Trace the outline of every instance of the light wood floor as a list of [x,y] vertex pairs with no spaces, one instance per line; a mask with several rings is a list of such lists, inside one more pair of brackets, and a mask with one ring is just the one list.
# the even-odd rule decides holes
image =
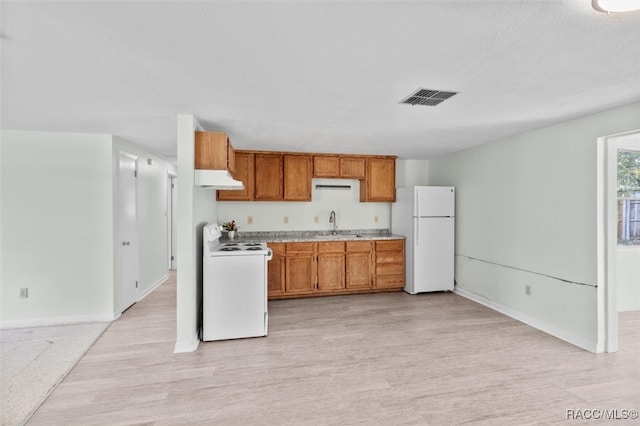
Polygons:
[[566,409],[640,409],[640,315],[636,312],[621,315],[620,351],[615,354],[591,354],[454,294],[409,295],[393,293],[276,301],[270,302],[270,333],[267,338],[201,343],[196,353],[172,354],[175,338],[175,276],[115,321],[30,420],[30,425],[201,424],[232,425],[436,425],[469,423],[492,424],[544,424],[565,422]]

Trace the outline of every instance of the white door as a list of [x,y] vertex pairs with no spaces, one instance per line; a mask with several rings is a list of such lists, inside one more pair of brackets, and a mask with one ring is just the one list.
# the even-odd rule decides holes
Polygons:
[[453,290],[454,286],[454,218],[421,218],[415,219],[414,252],[414,275],[413,279],[414,293],[437,291]]
[[171,203],[170,207],[171,215],[171,225],[170,236],[171,240],[170,247],[170,269],[175,270],[177,266],[177,177],[171,177],[171,184],[170,188],[171,194]]
[[455,191],[454,187],[437,187],[415,187],[415,207],[414,216],[421,217],[450,217],[455,216]]
[[136,202],[136,181],[137,159],[122,153],[119,159],[118,190],[119,198],[118,243],[120,254],[120,272],[119,305],[121,312],[137,301],[137,253],[136,220],[137,213]]

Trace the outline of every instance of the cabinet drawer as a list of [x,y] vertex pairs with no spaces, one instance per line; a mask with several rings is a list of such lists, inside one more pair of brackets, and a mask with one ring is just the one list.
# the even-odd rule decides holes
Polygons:
[[379,288],[400,287],[404,287],[404,275],[389,275],[387,276],[380,276],[376,278],[376,287]]
[[294,243],[286,243],[286,253],[314,253],[314,243],[310,242],[296,242]]
[[400,275],[404,273],[404,265],[400,264],[393,264],[376,264],[376,275],[387,275],[400,274]]
[[272,252],[276,254],[284,255],[285,251],[285,244],[283,243],[267,243],[268,247],[271,248]]
[[340,253],[344,252],[344,242],[320,242],[322,243],[318,243],[318,252],[321,253],[335,252]]
[[376,264],[392,264],[394,263],[402,265],[404,262],[404,258],[402,253],[390,252],[378,252],[376,256]]
[[376,250],[402,250],[404,247],[404,240],[378,240],[380,241],[376,241]]
[[346,251],[349,252],[368,252],[372,250],[372,242],[370,241],[347,241],[346,244]]

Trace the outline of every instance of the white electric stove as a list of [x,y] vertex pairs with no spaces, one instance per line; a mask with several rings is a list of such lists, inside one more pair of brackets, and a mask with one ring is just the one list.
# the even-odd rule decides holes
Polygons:
[[272,257],[272,253],[265,243],[250,243],[220,242],[221,230],[217,224],[209,224],[203,228],[203,317],[202,340],[207,341],[266,336],[268,328],[267,291],[267,263]]

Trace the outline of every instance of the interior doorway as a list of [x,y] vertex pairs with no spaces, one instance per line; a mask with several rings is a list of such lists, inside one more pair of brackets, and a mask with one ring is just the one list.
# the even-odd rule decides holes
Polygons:
[[120,266],[118,300],[119,309],[121,313],[138,300],[138,291],[137,270],[138,266],[137,247],[137,187],[136,183],[137,173],[137,157],[127,153],[120,153],[119,159],[118,176],[118,239],[116,243],[119,248],[119,260]]
[[175,270],[177,266],[177,176],[169,174],[167,188],[168,188],[167,201],[168,207],[167,205],[168,216],[167,220],[168,228],[167,232],[168,238],[168,270]]
[[[620,298],[626,296],[621,292],[629,292],[623,281],[628,272],[620,255],[619,237],[620,221],[618,182],[618,166],[619,152],[623,150],[640,150],[640,129],[631,132],[599,138],[598,143],[598,156],[600,165],[598,171],[598,269],[599,284],[598,295],[598,346],[602,345],[605,352],[616,352],[618,348],[618,315],[620,304]],[[638,262],[630,262],[637,267]],[[640,287],[640,281],[634,285]],[[640,254],[640,245],[637,249]],[[625,257],[630,253],[624,253]]]

